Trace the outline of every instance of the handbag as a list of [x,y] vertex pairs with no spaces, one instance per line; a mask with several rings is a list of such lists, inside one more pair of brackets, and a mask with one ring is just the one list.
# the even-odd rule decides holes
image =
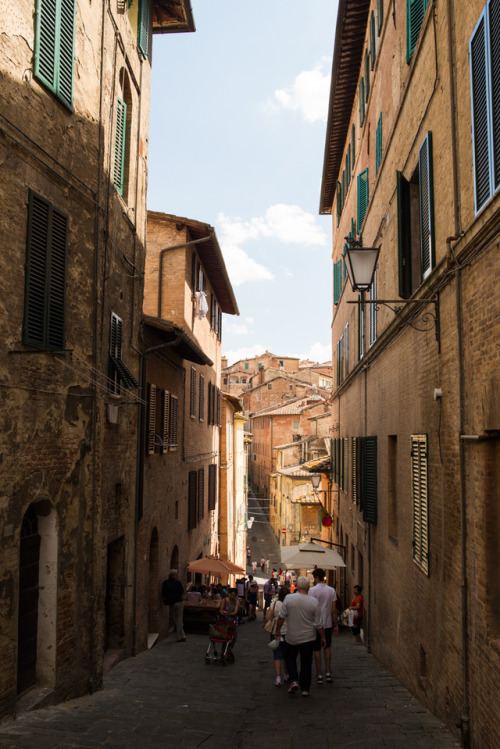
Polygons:
[[276,601],[273,605],[272,610],[272,615],[268,620],[267,618],[263,626],[266,632],[271,633],[273,632],[274,624],[274,612],[276,604]]

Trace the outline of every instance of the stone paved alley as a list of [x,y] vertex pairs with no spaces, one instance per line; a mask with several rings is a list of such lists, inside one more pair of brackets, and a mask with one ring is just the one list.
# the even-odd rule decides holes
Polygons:
[[[361,646],[356,646],[349,631],[343,631],[333,643],[334,683],[318,686],[313,683],[311,697],[289,696],[285,687],[275,688],[271,652],[267,647],[268,636],[262,628],[260,613],[257,622],[243,624],[239,629],[234,665],[204,664],[204,654],[208,639],[206,635],[189,635],[185,643],[176,643],[173,634],[150,650],[120,663],[106,676],[104,689],[96,694],[76,699],[58,706],[23,714],[15,721],[4,722],[0,727],[0,749],[89,749],[119,747],[134,749],[181,747],[211,749],[266,749],[278,746],[282,749],[305,749],[312,746],[318,749],[355,747],[359,749],[397,748],[450,749],[460,745],[442,725]],[[276,550],[271,551],[265,524],[255,524],[248,537],[253,537],[255,552],[261,553],[261,544],[265,544],[272,560]]]

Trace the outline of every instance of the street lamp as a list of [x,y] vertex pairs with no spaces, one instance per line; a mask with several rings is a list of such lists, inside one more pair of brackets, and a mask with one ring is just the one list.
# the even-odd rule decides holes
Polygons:
[[[405,306],[414,304],[421,305],[434,304],[434,315],[428,310],[420,317],[425,326],[430,318],[434,321],[435,333],[439,352],[440,348],[439,298],[437,294],[432,298],[421,298],[399,300],[365,299],[364,292],[368,291],[372,285],[380,251],[380,247],[364,247],[361,240],[346,236],[346,247],[344,259],[346,268],[353,291],[361,292],[359,300],[346,302],[352,304],[358,304],[379,305],[384,305],[396,314],[400,313]],[[416,326],[412,320],[406,320],[406,324],[416,330],[423,332],[428,331],[430,327],[421,328]]]
[[345,255],[345,263],[350,282],[353,290],[363,292],[368,290],[372,284],[379,255],[380,247],[364,247],[361,241],[351,237],[346,237],[347,245]]
[[321,477],[319,474],[315,473],[311,475],[311,481],[313,488],[315,491],[319,488],[321,481]]

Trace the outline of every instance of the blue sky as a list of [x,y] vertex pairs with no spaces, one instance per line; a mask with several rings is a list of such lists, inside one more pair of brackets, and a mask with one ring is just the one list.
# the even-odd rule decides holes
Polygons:
[[214,225],[239,307],[240,317],[224,315],[222,347],[230,362],[268,350],[276,354],[324,361],[332,358],[330,329],[332,313],[331,218],[318,215],[337,0],[253,0],[252,4],[236,0],[191,0],[197,32],[153,37],[153,77],[149,159],[148,208],[205,222]]

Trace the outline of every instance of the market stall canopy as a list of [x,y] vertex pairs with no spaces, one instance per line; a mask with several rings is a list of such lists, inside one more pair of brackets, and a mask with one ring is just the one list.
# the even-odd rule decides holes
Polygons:
[[285,546],[281,548],[281,561],[284,565],[286,569],[311,569],[315,567],[325,569],[333,569],[346,566],[341,556],[336,550],[324,547],[314,542],[310,542],[293,546]]
[[218,578],[225,577],[232,574],[241,574],[245,572],[243,569],[232,562],[211,556],[207,556],[193,561],[188,564],[187,571],[196,573],[210,575]]

